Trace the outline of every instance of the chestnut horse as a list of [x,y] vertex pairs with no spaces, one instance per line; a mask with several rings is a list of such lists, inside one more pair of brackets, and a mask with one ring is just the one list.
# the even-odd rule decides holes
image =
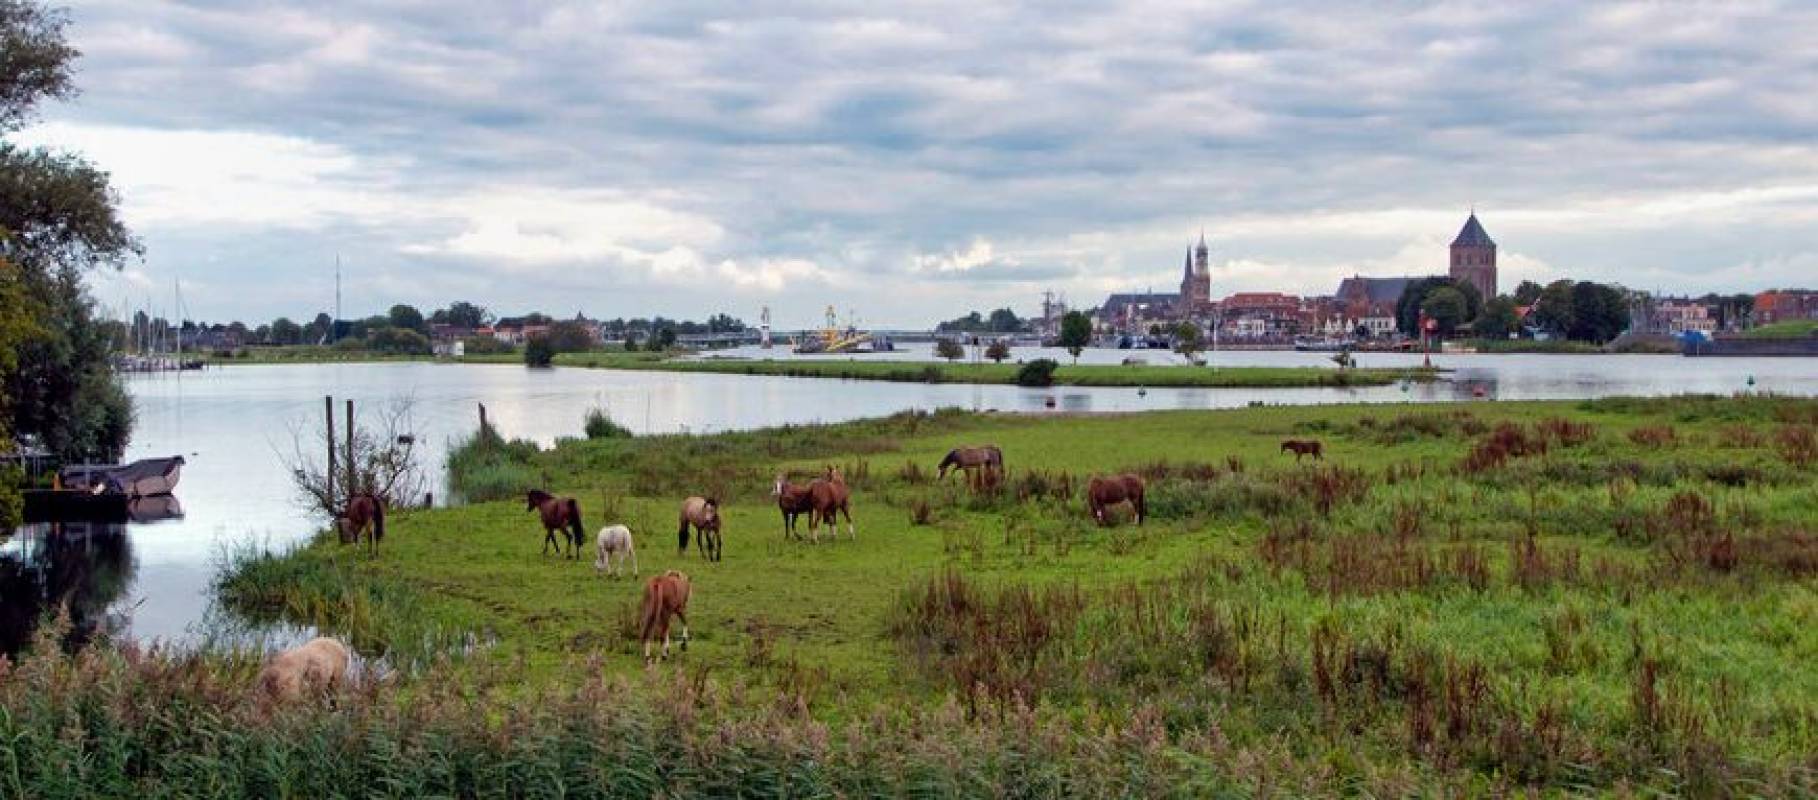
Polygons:
[[[538,511],[546,534],[543,550],[545,556],[551,544],[555,544],[558,554],[578,558],[584,546],[584,530],[578,502],[573,498],[557,498],[537,488],[527,492],[527,511]],[[562,541],[555,539],[558,531],[563,532],[571,553],[564,554]]]
[[838,529],[837,515],[844,513],[849,534],[855,541],[856,533],[849,509],[850,492],[840,473],[829,465],[824,476],[816,479],[809,485],[812,507],[809,523],[811,542],[818,543],[818,522],[831,525],[833,538],[837,539]]
[[1282,441],[1280,445],[1280,452],[1295,452],[1297,464],[1303,455],[1311,455],[1317,460],[1323,460],[1323,446],[1318,440],[1299,440],[1292,439]]
[[720,561],[722,546],[721,535],[721,522],[717,500],[692,495],[682,502],[679,516],[678,543],[678,553],[685,553],[691,525],[696,533],[698,552],[710,561]]
[[785,538],[801,538],[796,530],[796,521],[799,515],[805,512],[812,516],[814,510],[811,487],[790,483],[784,474],[778,474],[772,492],[783,518]]
[[691,594],[690,580],[685,574],[675,570],[670,570],[646,581],[642,602],[640,639],[643,645],[646,662],[651,663],[651,644],[660,637],[662,643],[661,658],[668,659],[670,642],[669,635],[670,617],[675,617],[682,622],[681,649],[685,651],[690,637],[685,616],[687,604]]
[[1128,501],[1134,511],[1136,524],[1141,525],[1146,515],[1144,482],[1139,475],[1127,474],[1106,477],[1092,476],[1087,489],[1089,508],[1095,520],[1101,525],[1108,524],[1108,507]]
[[966,471],[969,481],[975,489],[988,484],[992,480],[1003,476],[1003,457],[1000,449],[995,445],[957,448],[950,450],[938,465],[938,479],[944,479],[951,468]]
[[366,535],[370,553],[376,554],[376,545],[384,536],[384,504],[381,498],[371,492],[364,492],[355,495],[349,499],[345,512],[336,519],[342,544],[357,543],[362,533]]

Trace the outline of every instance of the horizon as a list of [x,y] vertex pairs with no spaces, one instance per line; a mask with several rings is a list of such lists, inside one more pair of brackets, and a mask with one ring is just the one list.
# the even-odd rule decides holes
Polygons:
[[307,12],[99,0],[69,10],[82,92],[9,140],[81,153],[111,175],[127,221],[146,243],[145,260],[91,282],[107,306],[165,308],[178,279],[189,319],[257,322],[333,309],[335,257],[343,262],[344,319],[468,299],[504,314],[753,319],[768,305],[779,329],[811,326],[829,303],[873,326],[910,328],[1006,306],[1027,317],[1049,289],[1084,309],[1115,293],[1173,289],[1183,253],[1204,230],[1211,247],[1212,291],[1329,295],[1343,277],[1443,274],[1449,239],[1473,209],[1501,248],[1501,285],[1585,279],[1675,295],[1731,294],[1802,285],[1818,272],[1818,115],[1796,100],[1818,90],[1818,9],[1787,4],[1456,9],[1430,5],[1405,14],[1244,4],[1194,10],[1127,2],[1094,14],[966,5],[847,15],[819,8],[607,9],[579,6],[420,8],[381,12],[333,3]]

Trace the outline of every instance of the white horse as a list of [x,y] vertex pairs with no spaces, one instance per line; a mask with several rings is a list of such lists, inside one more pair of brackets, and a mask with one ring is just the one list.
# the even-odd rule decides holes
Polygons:
[[[624,566],[625,561],[628,556],[631,562],[631,573],[634,577],[638,572],[634,543],[629,527],[621,524],[604,526],[598,533],[597,540],[595,568],[597,572],[608,572],[615,577],[619,575],[619,569]],[[616,565],[613,560],[614,553],[618,554]]]
[[349,652],[345,645],[333,638],[319,637],[299,646],[272,656],[258,676],[258,687],[274,699],[284,701],[299,699],[309,692],[332,691],[345,682],[350,662]]

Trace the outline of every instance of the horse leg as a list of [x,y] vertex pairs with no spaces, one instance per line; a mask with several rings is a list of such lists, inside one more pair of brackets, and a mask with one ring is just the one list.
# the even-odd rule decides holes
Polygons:
[[680,620],[682,629],[680,640],[680,649],[684,652],[686,652],[691,637],[689,632],[687,623],[684,612],[677,610],[675,613],[677,618]]
[[848,529],[849,537],[856,541],[856,529],[851,517],[848,505],[842,504],[840,508],[846,520]]
[[545,557],[547,556],[550,544],[554,542],[553,532],[546,528],[546,534],[544,543],[541,554]]
[[637,576],[639,571],[635,551],[635,545],[628,541],[626,553],[621,556],[621,561],[627,554],[631,560],[632,577]]

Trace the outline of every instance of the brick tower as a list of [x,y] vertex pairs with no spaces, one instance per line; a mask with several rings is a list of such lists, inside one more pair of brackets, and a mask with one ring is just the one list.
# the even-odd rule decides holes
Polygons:
[[1495,297],[1497,292],[1497,246],[1484,230],[1473,211],[1450,246],[1450,265],[1449,276],[1455,281],[1467,282],[1476,287],[1485,301]]

